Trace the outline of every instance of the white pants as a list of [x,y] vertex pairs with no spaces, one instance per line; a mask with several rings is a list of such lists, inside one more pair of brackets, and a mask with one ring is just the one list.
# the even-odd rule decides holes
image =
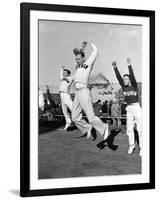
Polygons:
[[136,123],[137,129],[139,136],[139,145],[141,149],[142,145],[142,110],[139,104],[140,103],[135,103],[130,105],[129,104],[126,108],[127,112],[127,133],[129,141],[129,145],[135,145],[134,128],[135,123]]
[[62,109],[66,122],[67,125],[71,124],[71,120],[70,115],[68,112],[68,107],[69,109],[72,113],[72,101],[71,97],[69,93],[60,92],[61,101],[62,107]]
[[[73,103],[72,114],[72,120],[81,131],[83,133],[87,133],[89,129],[93,126],[101,135],[103,135],[106,128],[107,127],[105,123],[104,123],[95,115],[94,110],[92,104],[91,92],[90,91],[88,88],[83,88],[81,89],[77,89],[76,91],[75,98]],[[83,109],[86,115],[89,122],[88,124],[83,118],[82,120],[82,109]]]

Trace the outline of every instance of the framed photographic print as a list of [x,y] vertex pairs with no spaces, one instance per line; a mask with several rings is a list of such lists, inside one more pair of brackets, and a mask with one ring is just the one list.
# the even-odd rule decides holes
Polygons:
[[155,188],[155,12],[146,10],[135,10],[94,7],[88,7],[65,5],[57,5],[22,3],[21,8],[21,169],[20,192],[21,196],[53,195],[64,194],[87,193],[128,190],[149,189]]

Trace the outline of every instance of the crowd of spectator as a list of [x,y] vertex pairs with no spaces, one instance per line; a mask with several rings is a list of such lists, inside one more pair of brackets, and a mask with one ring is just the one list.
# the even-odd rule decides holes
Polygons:
[[[117,118],[121,117],[125,117],[126,113],[126,104],[123,102],[119,101],[116,99],[108,101],[109,100],[107,100],[103,102],[99,99],[99,100],[93,103],[94,110],[96,115],[99,117],[108,118],[112,118],[113,124],[116,123]],[[40,111],[39,114],[41,120],[52,121],[58,116],[58,117],[62,117],[63,114],[62,111],[60,99],[59,100],[59,101],[53,99],[53,96],[51,96],[49,89],[48,87],[45,96],[44,103],[44,107],[43,111]],[[83,111],[83,116],[85,116],[85,114]]]
[[123,102],[121,102],[116,99],[114,100],[107,101],[109,100],[107,100],[102,103],[101,100],[99,100],[92,105],[94,105],[94,109],[97,116],[103,116],[114,117],[118,117],[125,116],[126,114],[126,104]]

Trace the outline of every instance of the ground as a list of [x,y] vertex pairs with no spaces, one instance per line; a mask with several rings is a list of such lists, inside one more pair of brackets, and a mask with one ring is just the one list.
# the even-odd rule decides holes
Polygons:
[[71,132],[64,131],[62,128],[60,128],[53,130],[44,129],[39,136],[39,154],[38,158],[39,170],[39,178],[42,179],[56,178],[77,177],[97,176],[110,175],[138,174],[141,173],[141,159],[138,154],[138,147],[132,155],[127,155],[128,145],[127,136],[123,133],[119,133],[115,138],[114,144],[120,145],[116,151],[111,150],[106,146],[103,150],[99,150],[96,145],[103,139],[99,134],[98,137],[95,141],[81,137],[81,134],[78,129]]

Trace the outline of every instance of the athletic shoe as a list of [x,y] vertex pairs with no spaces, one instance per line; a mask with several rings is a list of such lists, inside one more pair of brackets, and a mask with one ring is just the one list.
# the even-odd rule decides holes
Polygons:
[[93,141],[96,140],[97,137],[96,130],[92,127],[88,130],[87,135],[87,139],[88,139],[92,136],[93,137]]
[[97,137],[97,134],[95,129],[93,128],[92,127],[91,134],[93,138],[92,140],[95,141]]
[[68,133],[69,132],[76,130],[78,128],[73,124],[71,124],[67,129]]
[[135,145],[130,145],[128,150],[128,154],[132,154],[135,149]]
[[[119,131],[113,130],[111,130],[109,135],[106,140],[104,140],[100,142],[96,145],[99,150],[103,150],[106,146],[109,146],[107,147],[114,151],[116,151],[118,149],[118,145],[114,145],[114,139],[120,131],[118,130]],[[106,144],[107,142],[107,145]]]

